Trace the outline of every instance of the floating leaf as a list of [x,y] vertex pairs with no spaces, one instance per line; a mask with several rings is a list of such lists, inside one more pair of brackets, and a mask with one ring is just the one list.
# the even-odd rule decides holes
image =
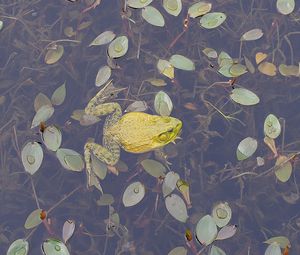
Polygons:
[[171,195],[166,197],[165,200],[165,204],[168,211],[175,219],[179,221],[184,223],[186,222],[188,218],[187,209],[183,199],[176,194],[171,194]]
[[208,13],[201,17],[200,21],[200,25],[205,28],[207,29],[211,29],[215,28],[219,26],[226,20],[226,16],[224,13],[218,12],[210,12],[212,13]]
[[70,149],[60,148],[56,151],[56,155],[60,162],[63,167],[69,170],[76,171],[82,171],[84,167],[84,162],[81,155],[75,151]]
[[209,58],[217,58],[218,56],[217,52],[215,52],[217,51],[211,48],[205,48],[205,49],[201,51]]
[[267,248],[264,254],[265,255],[281,255],[281,250],[279,244],[276,242],[274,242],[270,244]]
[[136,9],[143,8],[149,5],[153,0],[127,0],[127,4],[129,7],[136,8]]
[[260,64],[259,63],[258,69],[260,72],[266,75],[271,76],[275,76],[276,74],[277,69],[275,65],[272,63],[268,62],[264,62]]
[[21,152],[21,154],[22,162],[26,172],[30,173],[32,175],[40,168],[43,158],[43,151],[40,145],[36,142],[28,142],[23,148]]
[[164,165],[163,166],[160,162],[150,159],[146,159],[142,161],[141,164],[146,172],[150,174],[152,176],[157,178],[166,176],[165,175],[166,169]]
[[209,255],[226,255],[226,253],[220,248],[214,245],[211,246],[213,247],[211,247]]
[[142,9],[142,17],[150,24],[156,26],[162,27],[166,24],[165,23],[164,19],[161,13],[155,8],[151,6],[146,6],[146,7]]
[[74,232],[75,228],[75,221],[73,220],[69,220],[65,221],[65,222],[63,226],[62,235],[62,237],[65,244],[72,236]]
[[248,106],[258,104],[260,100],[259,101],[259,97],[256,94],[249,90],[244,88],[236,88],[232,90],[230,96],[233,101],[239,104]]
[[260,52],[257,52],[255,56],[256,64],[259,64],[260,63],[267,58],[268,55],[264,53]]
[[163,91],[159,91],[156,95],[154,101],[154,106],[155,110],[159,115],[164,116],[169,116],[171,113],[173,108],[173,104],[169,96]]
[[235,225],[227,225],[229,226],[225,226],[220,229],[217,235],[216,240],[224,240],[230,238],[235,235],[235,234],[237,230],[237,226]]
[[3,21],[1,19],[0,21],[0,31],[1,31],[4,25]]
[[64,102],[66,95],[66,88],[65,83],[63,84],[55,90],[53,94],[52,93],[51,101],[53,105],[60,105]]
[[251,41],[259,39],[263,36],[263,33],[261,29],[257,28],[250,30],[242,35],[241,40],[247,41]]
[[191,71],[195,70],[195,65],[193,61],[186,57],[181,55],[175,54],[174,56],[173,54],[169,60],[169,61],[174,67],[182,70]]
[[40,107],[36,113],[32,121],[31,129],[32,128],[33,128],[40,125],[41,122],[45,122],[52,116],[54,112],[54,108],[50,105],[44,105]]
[[258,144],[256,139],[250,137],[246,137],[248,138],[243,139],[239,144],[237,148],[236,155],[237,155],[237,159],[241,161],[242,160],[244,160],[252,156],[256,150]]
[[201,1],[197,3],[196,3],[189,7],[188,11],[188,15],[193,18],[195,18],[204,15],[209,12],[210,12],[211,8],[212,8],[212,4],[207,2]]
[[42,224],[41,214],[43,210],[41,209],[37,209],[35,210],[29,214],[25,222],[24,226],[26,229],[30,229],[35,227],[39,225],[41,222]]
[[118,58],[123,56],[127,53],[128,47],[128,38],[125,36],[119,36],[110,43],[108,49],[108,54],[110,58]]
[[56,45],[49,49],[48,49],[46,54],[45,57],[45,63],[48,64],[54,64],[58,61],[59,61],[62,56],[64,52],[64,47],[61,45]]
[[101,161],[92,153],[91,156],[91,166],[94,173],[98,178],[102,180],[106,177],[107,171],[107,165]]
[[224,65],[222,65],[220,69],[218,71],[219,73],[226,77],[231,78],[235,76],[232,74],[231,74],[230,70],[232,66],[231,62],[230,64]]
[[232,213],[231,209],[227,202],[220,202],[214,206],[212,212],[212,216],[215,222],[218,227],[223,227],[227,225],[231,219]]
[[45,255],[70,255],[70,254],[67,248],[63,242],[59,240],[52,238],[48,238],[50,239],[46,239],[42,244],[42,250],[44,254]]
[[105,65],[106,66],[103,66],[99,69],[97,74],[96,77],[95,84],[98,88],[99,87],[105,84],[109,79],[111,75],[111,68],[109,66]]
[[264,243],[269,244],[271,244],[275,242],[279,244],[282,249],[286,248],[284,247],[289,247],[290,249],[291,245],[291,244],[288,238],[284,236],[275,236],[277,237],[273,237],[265,241],[264,242]]
[[44,105],[47,105],[52,106],[52,104],[50,100],[45,94],[41,93],[40,93],[35,97],[34,104],[34,108],[36,112]]
[[176,186],[178,190],[179,190],[183,197],[186,203],[188,208],[191,208],[192,206],[191,200],[190,199],[189,188],[189,184],[185,181],[181,179],[180,179],[176,182]]
[[136,101],[134,102],[128,106],[124,112],[143,112],[147,110],[148,108],[148,106],[146,102],[144,101]]
[[274,154],[274,158],[276,158],[278,155],[277,149],[275,144],[275,140],[267,136],[265,136],[264,139],[265,144],[269,147]]
[[27,255],[29,250],[29,245],[28,241],[27,241],[23,239],[17,239],[10,245],[6,254],[7,255]]
[[266,118],[264,122],[264,134],[269,137],[273,139],[275,139],[280,135],[281,131],[281,127],[280,123],[278,119],[275,115],[271,114],[269,114]]
[[180,176],[176,173],[172,171],[171,171],[167,173],[164,179],[162,186],[162,192],[164,197],[165,197],[172,193],[175,188],[176,188],[176,184],[177,182],[180,178]]
[[52,151],[58,151],[56,150],[60,147],[62,139],[62,135],[60,129],[57,127],[53,125],[49,125],[51,126],[47,126],[43,132],[41,134],[43,142],[47,148],[48,149]]
[[282,182],[287,182],[289,179],[292,173],[292,165],[288,157],[282,155],[278,157],[275,164],[275,174],[278,180]]
[[255,73],[255,68],[250,60],[245,56],[244,55],[245,64],[250,73],[253,74]]
[[223,51],[221,51],[218,57],[218,63],[219,67],[221,67],[225,65],[231,65],[233,64],[233,60],[229,54]]
[[110,194],[102,194],[100,198],[97,202],[97,205],[100,206],[105,206],[110,205],[114,203],[114,199],[112,195]]
[[144,185],[140,182],[134,182],[129,185],[124,192],[122,199],[124,206],[127,207],[133,206],[137,204],[144,198],[145,194],[145,189]]
[[299,77],[300,75],[300,70],[298,66],[294,65],[290,65],[280,64],[279,68],[278,68],[280,73],[284,76],[290,77],[288,76],[294,76]]
[[206,246],[212,243],[215,239],[217,235],[217,227],[215,222],[213,218],[209,215],[205,215],[205,216],[201,218],[198,222],[196,226],[196,237],[197,239],[201,244]]
[[245,66],[241,64],[235,64],[231,65],[231,66],[229,70],[230,74],[234,76],[232,77],[237,77],[242,75],[243,74],[247,73],[247,71],[246,66]]
[[149,82],[154,86],[161,87],[161,86],[165,86],[168,84],[162,79],[158,79],[153,78],[145,80]]
[[276,5],[278,12],[279,12],[284,15],[288,15],[288,14],[292,13],[295,7],[295,0],[277,0]]
[[187,255],[187,249],[185,247],[181,246],[177,247],[176,247],[169,252],[168,255]]
[[173,66],[169,61],[160,59],[159,60],[157,64],[157,67],[160,73],[166,76],[171,79],[175,78],[174,77],[174,68]]
[[110,43],[116,36],[116,34],[112,31],[106,31],[102,33],[95,38],[89,45],[89,46],[93,46],[104,45]]
[[181,0],[163,0],[163,6],[166,11],[170,14],[174,16],[178,16],[182,9],[182,4]]

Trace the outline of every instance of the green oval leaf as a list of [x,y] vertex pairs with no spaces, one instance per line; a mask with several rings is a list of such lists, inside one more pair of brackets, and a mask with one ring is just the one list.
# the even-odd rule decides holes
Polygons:
[[176,68],[188,71],[192,71],[195,70],[195,65],[193,61],[186,57],[178,54],[175,54],[174,56],[173,54],[169,60],[170,63]]
[[42,224],[41,214],[43,210],[41,209],[38,209],[34,210],[34,211],[30,213],[25,222],[24,226],[26,229],[30,229],[35,227],[39,225],[41,222]]
[[293,12],[295,7],[295,0],[277,0],[276,5],[278,12],[279,12],[284,15],[287,15]]
[[142,161],[141,164],[146,172],[152,176],[157,178],[166,176],[165,175],[166,169],[164,165],[163,166],[160,162],[150,159],[146,159]]
[[259,97],[256,94],[249,90],[244,88],[236,88],[232,90],[230,96],[233,101],[242,105],[246,105],[248,106],[258,104],[260,100],[259,101]]
[[280,123],[278,119],[275,115],[271,114],[269,114],[266,118],[264,122],[264,131],[265,135],[273,139],[275,139],[280,135],[281,131],[281,127]]
[[55,105],[60,105],[64,102],[66,95],[66,87],[64,82],[63,84],[56,89],[53,93],[51,99],[52,104]]
[[165,23],[164,19],[161,13],[155,8],[151,6],[146,6],[146,7],[142,9],[142,17],[150,24],[156,26],[162,27],[166,24]]
[[250,137],[246,137],[248,138],[243,139],[239,144],[237,148],[237,159],[241,161],[242,160],[244,160],[252,156],[256,150],[258,144],[256,139]]
[[26,172],[27,172],[32,175],[40,168],[43,158],[43,152],[42,148],[39,143],[35,142],[28,142],[23,148],[21,152],[21,156],[22,162]]
[[23,239],[17,239],[10,245],[8,250],[6,254],[7,255],[27,255],[29,250],[29,245],[28,241],[27,241]]
[[128,47],[128,38],[125,36],[119,36],[110,43],[108,49],[108,54],[110,58],[118,58],[123,56],[127,53]]
[[44,143],[47,148],[48,149],[52,151],[57,151],[61,144],[62,140],[62,136],[61,132],[59,128],[53,125],[49,125],[51,126],[47,126],[43,132],[41,133],[42,139]]
[[173,108],[173,104],[170,97],[163,91],[159,91],[156,95],[154,101],[154,106],[155,110],[159,115],[164,116],[170,116],[171,113]]
[[197,3],[196,3],[189,7],[188,12],[189,16],[193,18],[195,18],[204,15],[210,11],[212,7],[212,4],[207,2],[203,2],[201,1]]
[[69,170],[76,171],[82,171],[84,167],[84,162],[81,155],[75,151],[70,149],[61,148],[56,151],[56,155],[60,162],[63,167]]
[[282,155],[278,157],[275,164],[275,174],[278,180],[282,182],[287,182],[291,176],[292,172],[292,165],[288,157]]
[[40,107],[36,113],[32,121],[31,128],[33,128],[39,125],[40,125],[41,122],[45,122],[52,116],[54,112],[54,108],[50,105],[44,105]]
[[201,17],[200,21],[200,25],[205,28],[208,29],[212,29],[217,27],[221,25],[226,19],[226,14],[225,14],[221,12],[211,12],[213,13],[208,13]]
[[212,243],[215,239],[217,235],[217,227],[215,222],[213,218],[209,215],[205,215],[205,216],[201,218],[198,222],[196,226],[196,237],[197,239],[201,244],[206,246]]
[[59,61],[62,56],[64,52],[64,47],[61,45],[55,45],[50,49],[48,49],[46,54],[45,57],[45,63],[48,64],[54,64]]
[[178,16],[180,13],[182,9],[182,4],[181,0],[163,0],[163,6],[166,11],[170,14],[174,16]]
[[127,0],[127,4],[129,7],[136,8],[136,9],[143,8],[149,5],[153,0]]
[[106,31],[104,32],[99,35],[91,42],[89,46],[97,46],[107,44],[111,42],[116,36],[116,34],[112,31]]
[[187,213],[187,209],[186,205],[184,201],[181,197],[176,194],[171,194],[165,198],[165,204],[168,211],[175,219],[181,222],[185,223],[189,217]]
[[57,239],[51,238],[49,238],[44,241],[42,245],[42,250],[45,255],[70,255],[70,254],[65,244],[61,241]]

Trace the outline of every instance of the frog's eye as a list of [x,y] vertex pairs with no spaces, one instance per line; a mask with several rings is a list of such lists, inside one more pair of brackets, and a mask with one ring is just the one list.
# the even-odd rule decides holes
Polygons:
[[167,141],[169,137],[168,133],[163,133],[159,135],[159,140],[165,142],[163,141]]

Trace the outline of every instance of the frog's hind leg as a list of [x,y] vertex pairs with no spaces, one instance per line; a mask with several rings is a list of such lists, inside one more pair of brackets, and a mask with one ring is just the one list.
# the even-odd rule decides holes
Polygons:
[[84,157],[88,174],[92,173],[91,172],[91,153],[92,153],[101,161],[109,165],[114,165],[118,162],[120,155],[120,147],[112,140],[107,138],[102,140],[104,140],[104,146],[101,145],[93,142],[87,142],[84,147]]
[[121,117],[122,113],[122,112],[121,108],[119,104],[114,102],[99,104],[97,97],[93,97],[88,104],[85,109],[85,113],[89,115],[97,116],[112,115],[112,118],[117,118]]

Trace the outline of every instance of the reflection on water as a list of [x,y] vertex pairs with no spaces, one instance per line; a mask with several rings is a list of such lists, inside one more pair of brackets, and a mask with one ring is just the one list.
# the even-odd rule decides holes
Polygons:
[[[41,245],[48,237],[62,239],[62,227],[67,220],[75,220],[75,232],[67,243],[70,254],[167,254],[175,247],[182,246],[176,254],[195,254],[202,249],[207,254],[212,246],[205,247],[198,242],[203,232],[196,227],[200,219],[210,213],[218,202],[227,202],[233,212],[229,224],[239,226],[232,238],[212,242],[228,254],[262,254],[268,246],[262,242],[272,237],[286,236],[291,244],[290,251],[282,247],[281,252],[293,254],[300,250],[298,233],[300,226],[298,211],[299,204],[298,167],[299,141],[299,51],[298,42],[300,16],[298,3],[291,14],[283,15],[277,10],[275,1],[209,1],[212,5],[210,12],[220,12],[227,17],[220,22],[219,17],[209,21],[207,26],[217,26],[212,29],[200,27],[200,18],[187,17],[189,7],[195,2],[182,0],[182,9],[177,16],[172,15],[172,0],[167,11],[159,0],[142,10],[126,7],[124,1],[73,1],[59,0],[11,1],[3,0],[0,4],[0,21],[4,22],[0,34],[0,157],[1,161],[0,182],[0,253],[5,254],[13,240],[26,238],[29,243],[29,254],[41,254]],[[90,137],[101,144],[105,117],[96,118],[85,114],[83,109],[96,94],[112,78],[113,87],[103,93],[99,103],[114,101],[119,103],[123,111],[130,105],[133,111],[145,110],[149,113],[170,114],[183,122],[183,128],[178,139],[159,150],[140,154],[134,154],[121,150],[120,160],[116,166],[108,166],[96,159],[89,180],[95,187],[86,188],[87,179],[81,156],[84,152],[84,145]],[[44,156],[41,166],[31,177],[24,170],[21,153],[25,144],[33,141],[40,142]],[[146,188],[142,201],[131,207],[125,207],[121,198],[128,184],[138,181]],[[264,121],[271,112],[279,119],[280,135],[272,140],[264,141]],[[42,221],[36,214],[37,227],[29,230],[23,227],[27,216],[38,207],[47,211],[47,218]],[[188,191],[192,206],[187,209],[188,219],[184,224],[177,197],[188,199]],[[37,110],[44,104],[49,119],[39,127],[39,122],[44,121],[45,112],[37,122],[37,127],[30,129]],[[260,103],[242,94],[239,103],[233,95],[240,87],[255,93]],[[238,149],[238,158],[250,157],[244,160],[237,160],[237,147],[246,136],[257,140],[257,147],[249,149],[247,143]],[[54,152],[58,147],[72,149],[61,164]],[[124,41],[110,50],[108,44],[116,36],[127,36],[128,50]],[[62,141],[51,151],[57,139],[54,133],[55,126],[61,131]],[[138,127],[135,142],[142,134],[143,121],[137,119],[135,123]],[[154,106],[155,95],[162,89],[171,99],[162,96]],[[260,37],[253,32],[241,38],[244,34],[253,29],[259,29]],[[157,66],[158,59],[171,61],[161,66]],[[110,36],[94,39],[105,30]],[[54,93],[65,82],[66,94],[61,90]],[[255,63],[266,54],[263,65]],[[258,165],[256,157],[262,157],[265,162]],[[146,168],[146,159],[156,160]],[[189,58],[176,60],[175,54]],[[170,171],[175,171],[167,179],[164,175]],[[54,124],[47,135],[44,130]],[[284,162],[278,163],[276,152]],[[129,123],[129,133],[135,124]],[[105,144],[112,145],[111,140],[106,139]],[[101,197],[101,187],[107,195]],[[160,139],[168,139],[168,132]],[[171,205],[164,205],[167,200],[172,201]],[[191,229],[186,240],[186,229]],[[98,74],[99,68],[108,65]],[[224,217],[222,209],[219,216]]]

